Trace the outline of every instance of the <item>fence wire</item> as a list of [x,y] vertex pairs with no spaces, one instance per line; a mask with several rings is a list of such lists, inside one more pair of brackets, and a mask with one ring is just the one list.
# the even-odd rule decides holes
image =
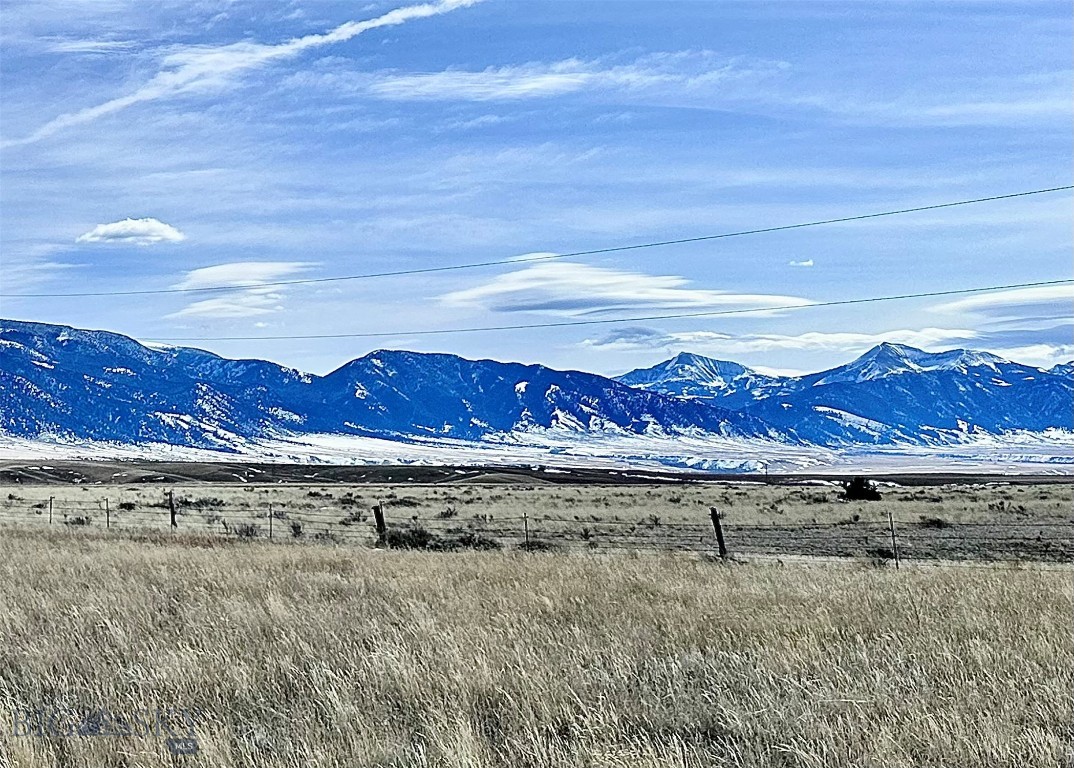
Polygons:
[[[624,552],[692,551],[717,553],[715,521],[701,513],[696,521],[668,520],[652,515],[634,520],[601,519],[594,515],[491,513],[464,515],[452,509],[433,515],[412,513],[405,505],[380,507],[385,526],[377,528],[377,509],[355,504],[302,508],[279,504],[241,507],[225,505],[217,500],[176,498],[171,502],[142,503],[53,499],[34,502],[12,499],[0,504],[0,524],[128,531],[161,531],[278,542],[305,541],[432,550],[485,549],[513,549]],[[1074,562],[1074,520],[1056,519],[1035,520],[1015,519],[959,522],[921,516],[912,519],[892,514],[890,519],[864,519],[823,522],[737,522],[725,518],[720,521],[728,555],[785,556],[806,555],[819,558],[866,558],[874,560]]]

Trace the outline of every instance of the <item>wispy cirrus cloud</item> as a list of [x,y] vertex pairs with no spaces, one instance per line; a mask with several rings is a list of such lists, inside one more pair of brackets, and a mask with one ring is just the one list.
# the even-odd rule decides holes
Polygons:
[[345,42],[367,31],[399,25],[412,20],[431,17],[476,4],[479,0],[438,0],[433,2],[400,7],[370,20],[346,22],[325,33],[308,35],[277,44],[241,42],[220,46],[196,45],[172,52],[162,59],[160,70],[146,83],[132,92],[84,109],[63,114],[51,120],[24,138],[5,141],[2,146],[9,146],[33,143],[69,128],[90,122],[138,104],[189,94],[218,90],[231,84],[244,73],[261,68],[277,61],[292,59],[311,49]]
[[299,274],[317,265],[307,262],[232,262],[193,270],[187,273],[182,280],[173,287],[180,289],[195,289],[215,287],[234,287],[235,291],[192,302],[182,309],[166,317],[171,319],[196,317],[205,318],[236,319],[261,316],[284,311],[285,288],[280,286],[265,286],[264,283],[279,281]]
[[875,333],[835,332],[812,331],[800,334],[730,334],[708,331],[665,331],[644,327],[632,327],[612,331],[600,337],[586,340],[583,345],[590,347],[609,348],[625,351],[663,349],[689,349],[695,352],[712,355],[730,355],[779,351],[783,350],[828,351],[848,353],[861,353],[882,342],[896,343],[927,349],[934,349],[977,339],[980,335],[976,330],[939,328],[901,329]]
[[443,295],[440,300],[446,305],[478,307],[498,312],[536,312],[572,316],[634,311],[723,309],[746,310],[777,306],[807,306],[814,302],[801,297],[769,294],[744,294],[718,290],[689,288],[690,281],[683,277],[632,272],[568,262],[540,264],[498,276],[483,284]]
[[608,58],[588,59],[572,58],[549,62],[533,62],[474,70],[449,69],[437,72],[409,73],[392,71],[366,72],[351,70],[300,73],[290,79],[290,85],[303,87],[314,86],[365,93],[381,99],[400,101],[514,101],[558,96],[578,92],[614,92],[704,93],[716,86],[771,74],[787,67],[784,62],[722,57],[710,51],[653,52],[628,63],[615,63]]
[[789,353],[827,353],[848,360],[883,342],[902,344],[934,352],[965,347],[990,351],[1012,361],[1045,368],[1074,358],[1074,345],[1070,341],[1069,324],[1045,329],[986,330],[978,329],[928,327],[915,329],[897,329],[873,333],[813,331],[797,334],[731,334],[708,331],[666,331],[645,326],[622,327],[582,342],[582,348],[615,352],[649,352],[661,349],[669,354],[684,350],[718,358]]
[[55,53],[70,54],[94,54],[101,55],[126,53],[138,47],[133,41],[117,40],[69,39],[55,39],[48,43],[48,50]]
[[255,286],[268,282],[278,281],[297,274],[317,265],[311,262],[286,262],[282,261],[260,262],[247,261],[226,263],[197,269],[188,272],[180,282],[172,287],[180,289],[196,289],[221,286],[232,287],[242,287]]
[[97,243],[130,244],[144,246],[162,243],[176,243],[185,240],[185,235],[178,229],[155,218],[149,217],[136,219],[128,218],[120,221],[97,225],[92,229],[76,238],[76,243]]
[[933,311],[945,314],[970,314],[997,319],[1002,318],[1024,318],[1074,316],[1074,284],[1060,284],[981,293],[956,300],[939,304],[932,307]]

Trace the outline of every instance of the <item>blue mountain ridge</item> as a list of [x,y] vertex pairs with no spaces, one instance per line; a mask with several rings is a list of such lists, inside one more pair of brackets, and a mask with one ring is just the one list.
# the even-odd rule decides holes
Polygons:
[[793,438],[778,433],[755,416],[704,403],[637,389],[594,374],[487,360],[473,361],[450,355],[377,350],[324,376],[314,376],[261,360],[232,360],[192,348],[146,346],[116,333],[80,330],[64,326],[0,320],[0,432],[27,438],[51,437],[125,442],[165,442],[176,445],[238,451],[248,439],[319,433],[339,433],[401,439],[435,436],[475,440],[496,433],[545,428],[572,432],[611,431],[630,434],[703,433],[739,437]]
[[150,442],[239,451],[248,440],[318,433],[352,434],[403,440],[438,437],[477,440],[497,434],[549,429],[570,433],[713,435],[844,446],[947,442],[969,434],[999,434],[1013,430],[1074,429],[1074,365],[1068,363],[1046,370],[1010,362],[990,353],[965,350],[931,353],[901,345],[881,344],[846,365],[799,377],[766,376],[735,363],[684,353],[655,366],[630,372],[615,380],[589,373],[439,354],[379,350],[352,361],[322,377],[261,360],[232,360],[194,348],[147,346],[119,334],[40,323],[0,320],[0,433],[29,438]]
[[932,353],[903,345],[881,343],[850,363],[821,372],[797,377],[768,377],[734,364],[693,355],[681,355],[657,366],[624,374],[617,379],[651,391],[688,395],[711,403],[733,406],[782,430],[793,429],[801,439],[823,445],[945,442],[961,434],[987,433],[996,434],[1014,430],[1074,429],[1074,367],[1069,362],[1047,370],[1014,363],[989,353],[963,349]]

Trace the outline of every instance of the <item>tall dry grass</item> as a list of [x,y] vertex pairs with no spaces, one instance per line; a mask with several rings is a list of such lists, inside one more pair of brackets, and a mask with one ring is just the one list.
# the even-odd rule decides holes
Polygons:
[[41,706],[118,712],[171,707],[201,710],[195,729],[200,755],[175,759],[159,737],[68,737],[0,736],[1,761],[12,766],[653,766],[936,766],[1053,768],[1071,759],[1072,580],[1070,571],[724,566],[685,556],[647,557],[505,553],[435,554],[168,538],[132,540],[83,532],[8,531],[0,539],[0,708],[6,713]]

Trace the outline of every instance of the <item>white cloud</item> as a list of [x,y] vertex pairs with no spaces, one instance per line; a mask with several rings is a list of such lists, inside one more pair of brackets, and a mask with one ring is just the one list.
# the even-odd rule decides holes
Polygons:
[[933,311],[948,313],[971,313],[986,312],[1007,307],[1016,307],[1034,304],[1067,303],[1074,301],[1074,284],[1063,284],[1059,285],[1033,287],[983,293],[934,306]]
[[185,240],[185,235],[176,228],[153,218],[132,219],[128,218],[121,221],[97,225],[91,230],[81,235],[76,239],[76,243],[120,243],[133,244],[142,246],[168,242],[173,243]]
[[947,349],[951,346],[974,340],[980,336],[978,332],[966,329],[924,328],[915,330],[903,329],[875,333],[831,332],[809,332],[795,335],[763,334],[733,335],[708,331],[662,332],[649,329],[633,329],[630,333],[612,332],[599,339],[591,339],[584,342],[584,346],[625,351],[649,350],[666,348],[677,350],[688,349],[696,353],[717,356],[729,356],[772,351],[861,353],[882,342],[897,343],[930,350]]
[[190,271],[173,287],[183,289],[196,289],[216,287],[231,287],[237,289],[224,295],[196,301],[166,317],[173,318],[199,317],[206,318],[234,319],[261,316],[284,311],[284,288],[277,286],[265,286],[264,283],[276,282],[297,274],[315,265],[304,262],[235,262],[211,266]]
[[1074,360],[1074,344],[1058,345],[1041,343],[1015,347],[1009,347],[993,350],[1004,358],[1025,364],[1045,368],[1049,368],[1057,364]]
[[814,262],[812,259],[797,261],[799,260],[792,260],[788,262],[788,265],[794,267],[806,268],[810,268],[814,266]]
[[671,91],[709,93],[714,86],[776,71],[788,66],[782,62],[748,61],[741,58],[723,58],[709,51],[654,52],[627,64],[615,64],[603,59],[588,60],[573,58],[552,62],[531,62],[476,71],[448,70],[427,73],[365,72],[347,71],[316,74],[304,73],[291,79],[293,85],[307,87],[311,85],[362,92],[384,99],[401,101],[448,100],[483,102],[545,98],[577,92],[621,91],[648,92],[665,96]]
[[4,142],[5,146],[32,143],[71,127],[91,122],[101,117],[115,113],[134,105],[186,94],[217,90],[227,86],[239,75],[280,60],[291,59],[310,49],[345,42],[369,30],[399,25],[411,20],[434,16],[476,4],[480,0],[440,0],[433,2],[401,7],[370,20],[346,22],[325,33],[308,35],[275,45],[243,42],[220,46],[191,46],[172,53],[163,59],[162,67],[149,81],[133,92],[81,110],[60,115],[23,139]]
[[498,276],[481,285],[443,295],[440,300],[447,305],[477,307],[500,312],[539,312],[570,316],[645,310],[761,309],[774,306],[807,306],[814,302],[800,297],[765,294],[741,294],[715,290],[688,288],[690,281],[683,277],[651,275],[567,262],[537,264],[528,268]]
[[49,45],[48,49],[52,52],[66,54],[100,54],[125,53],[136,47],[132,41],[112,40],[101,40],[57,39]]
[[284,309],[282,302],[283,297],[282,293],[266,289],[248,289],[235,294],[197,301],[174,313],[167,315],[167,318],[199,317],[229,319],[259,316],[279,312]]
[[277,281],[306,270],[317,265],[307,262],[233,262],[196,269],[188,272],[180,282],[173,287],[181,289],[196,289],[219,286],[240,287],[258,286],[268,282]]

